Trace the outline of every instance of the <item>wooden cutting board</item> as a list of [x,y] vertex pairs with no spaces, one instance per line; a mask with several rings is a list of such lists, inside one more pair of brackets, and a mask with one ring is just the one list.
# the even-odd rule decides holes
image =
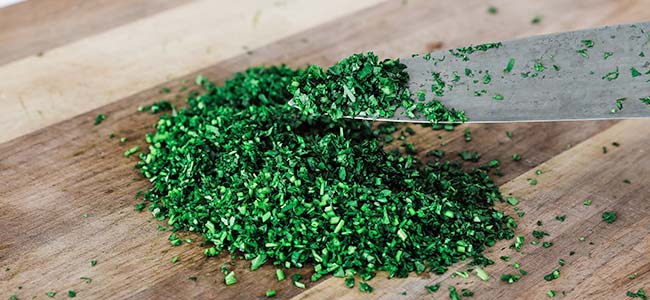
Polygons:
[[[650,291],[650,200],[650,162],[647,158],[650,144],[650,121],[503,124],[471,126],[472,142],[465,142],[462,130],[447,132],[413,126],[417,134],[410,139],[423,154],[432,149],[446,150],[448,158],[455,159],[460,150],[479,151],[483,162],[499,158],[505,176],[495,178],[504,194],[511,194],[520,199],[519,208],[526,213],[519,221],[518,233],[527,239],[521,254],[508,249],[511,241],[500,242],[486,253],[497,263],[485,269],[492,275],[487,283],[472,276],[466,279],[429,274],[389,280],[381,273],[369,283],[376,289],[369,295],[346,287],[340,278],[325,278],[307,285],[305,290],[294,287],[289,280],[277,282],[272,265],[250,273],[247,262],[234,260],[238,283],[226,288],[220,266],[231,261],[230,255],[207,259],[203,256],[200,236],[186,234],[195,242],[172,248],[167,239],[169,232],[156,230],[159,223],[148,212],[139,213],[134,210],[136,191],[149,187],[134,168],[136,157],[124,158],[123,152],[134,145],[145,146],[143,138],[158,117],[136,111],[138,106],[165,98],[181,104],[185,95],[178,90],[200,73],[217,82],[252,65],[286,63],[295,67],[312,63],[326,66],[351,53],[372,50],[385,57],[396,57],[437,49],[541,33],[650,19],[650,1],[561,0],[491,1],[500,11],[496,16],[488,15],[485,1],[417,1],[412,0],[362,4],[355,7],[321,9],[342,15],[330,21],[323,17],[286,37],[279,34],[261,45],[215,58],[218,62],[201,65],[189,56],[187,66],[178,64],[170,80],[147,73],[158,66],[136,68],[139,74],[123,73],[134,83],[121,85],[126,91],[105,92],[100,84],[94,89],[50,95],[64,104],[67,98],[82,95],[88,98],[74,99],[86,112],[71,109],[36,121],[15,117],[0,122],[5,140],[0,146],[0,268],[0,296],[18,295],[19,299],[45,299],[47,291],[56,291],[58,299],[65,299],[70,288],[76,291],[79,299],[263,299],[266,289],[277,289],[276,299],[448,299],[447,284],[475,291],[474,299],[547,299],[546,291],[556,290],[558,299],[626,299],[625,292],[643,287]],[[96,24],[98,30],[88,30],[42,57],[54,71],[70,60],[69,49],[75,56],[93,57],[85,43],[112,39],[111,26],[138,26],[164,13],[147,11],[138,17],[124,16],[121,22]],[[37,91],[39,82],[17,78],[0,88],[0,103],[7,105],[0,113],[19,114],[8,109],[17,96],[30,105],[47,107],[48,95],[22,88],[20,96],[10,93],[29,82]],[[42,80],[60,80],[61,87],[70,87],[63,78],[79,79],[73,74],[62,73],[60,78],[38,76],[39,56],[27,57],[14,53],[16,60],[0,65],[0,78],[10,78],[7,69]],[[517,272],[511,264],[517,261],[528,274],[512,286],[498,280],[501,274]],[[532,231],[541,228],[550,234],[551,248],[530,245]],[[557,267],[559,258],[566,260],[559,279],[547,283],[543,277]],[[171,15],[196,3],[174,6],[161,0],[159,10]],[[617,211],[619,220],[610,225],[600,219],[603,211]],[[423,286],[442,283],[441,291],[429,295]],[[99,126],[93,125],[96,114],[104,113],[109,117]],[[544,15],[541,25],[529,24],[534,15]],[[308,268],[287,272],[309,275]],[[144,88],[136,80],[141,76],[150,88]],[[504,254],[512,257],[508,263],[497,259]],[[180,77],[175,77],[196,69],[196,64],[205,68]],[[524,158],[516,162],[510,158],[516,152]],[[172,94],[161,94],[163,86],[172,89]],[[164,55],[151,53],[165,65]],[[500,205],[502,209],[514,215],[512,207]],[[591,206],[582,205],[585,198],[594,200]],[[565,222],[556,221],[555,216],[566,215]],[[529,185],[530,178],[538,179],[538,185]],[[81,277],[93,278],[91,283],[82,282]],[[461,262],[453,270],[467,269]],[[89,61],[84,68],[92,69],[95,64]],[[97,77],[108,71],[97,68]],[[107,86],[114,78],[104,77]],[[14,127],[20,134],[6,131]]]

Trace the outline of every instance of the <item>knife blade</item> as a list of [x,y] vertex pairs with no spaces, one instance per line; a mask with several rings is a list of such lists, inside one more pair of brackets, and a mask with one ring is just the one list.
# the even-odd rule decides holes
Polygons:
[[[470,123],[488,123],[511,122],[650,118],[650,106],[640,100],[650,96],[650,22],[644,22],[538,36],[434,52],[424,55],[415,55],[401,60],[410,76],[409,88],[413,96],[424,91],[426,98],[439,100],[447,107],[464,111]],[[371,116],[357,116],[353,118],[360,119],[399,122],[429,123],[424,116],[418,115],[414,118],[407,117],[400,107],[392,118],[375,118]]]

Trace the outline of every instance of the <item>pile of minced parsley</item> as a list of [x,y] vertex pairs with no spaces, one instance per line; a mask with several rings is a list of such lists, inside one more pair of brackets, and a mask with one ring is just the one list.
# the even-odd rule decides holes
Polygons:
[[[163,115],[155,127],[155,132],[147,135],[148,153],[142,153],[137,166],[151,182],[151,189],[144,194],[145,203],[156,218],[167,221],[174,231],[194,231],[202,234],[209,243],[205,255],[212,256],[224,251],[241,254],[251,262],[253,270],[265,263],[273,264],[279,269],[308,266],[314,268],[313,282],[326,274],[347,278],[346,284],[354,286],[353,275],[369,281],[379,270],[388,272],[389,276],[406,277],[411,271],[444,273],[452,263],[468,259],[479,266],[494,263],[481,255],[486,247],[494,245],[497,240],[513,238],[516,222],[493,207],[494,202],[503,200],[498,188],[483,170],[464,171],[459,162],[422,162],[412,155],[384,149],[383,137],[391,133],[390,126],[373,126],[372,122],[345,119],[340,117],[363,110],[378,115],[387,116],[399,106],[426,113],[431,120],[462,121],[465,117],[433,100],[422,106],[412,99],[407,87],[408,75],[398,60],[380,60],[372,53],[352,55],[327,69],[314,66],[299,71],[285,66],[255,67],[234,75],[219,87],[201,76],[196,79],[204,92],[189,93],[188,106],[170,115]],[[169,238],[174,246],[183,241],[174,234]],[[237,282],[232,272],[226,276],[227,283]],[[291,99],[301,107],[303,112],[287,104]]]

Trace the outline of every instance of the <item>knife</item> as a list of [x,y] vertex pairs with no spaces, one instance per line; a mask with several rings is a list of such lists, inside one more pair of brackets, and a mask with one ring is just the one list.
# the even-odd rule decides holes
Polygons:
[[[406,65],[409,76],[409,89],[413,96],[422,91],[427,94],[425,99],[437,99],[449,108],[464,111],[470,123],[524,122],[646,118],[650,117],[650,22],[608,26],[599,28],[545,35],[433,52],[425,55],[419,55],[399,60]],[[400,107],[392,118],[375,118],[371,116],[354,116],[355,119],[399,122],[430,123],[423,115],[416,115],[414,119],[406,116]]]

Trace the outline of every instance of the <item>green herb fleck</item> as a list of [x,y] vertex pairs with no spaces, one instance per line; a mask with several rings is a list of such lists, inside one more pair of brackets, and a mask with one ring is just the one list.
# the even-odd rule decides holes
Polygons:
[[440,285],[441,284],[437,283],[436,284],[428,286],[425,286],[425,288],[428,292],[429,293],[434,293],[438,291],[440,287]]
[[494,6],[489,6],[487,10],[488,13],[492,15],[496,15],[498,12],[498,8]]
[[536,25],[541,23],[543,18],[543,16],[539,15],[537,16],[536,16],[531,20],[531,24],[532,24]]
[[607,59],[615,53],[611,52],[604,52],[603,57],[605,60]]
[[500,94],[494,94],[493,99],[496,100],[503,100],[504,98],[504,96]]
[[449,294],[451,300],[461,300],[461,297],[453,286],[448,286]]
[[125,151],[124,154],[125,157],[129,157],[133,154],[137,152],[139,150],[139,146],[135,146]]
[[68,293],[68,297],[71,298],[75,298],[77,294],[75,290],[69,290]]
[[91,259],[90,263],[91,267],[93,267],[97,265],[97,260],[95,259]]
[[225,284],[228,285],[232,285],[236,283],[237,283],[237,279],[236,279],[234,271],[230,271],[225,277]]
[[551,297],[551,298],[556,296],[556,291],[552,290],[549,290],[547,293],[548,296]]
[[503,72],[506,73],[510,73],[512,71],[515,64],[515,60],[514,58],[510,58],[508,62],[506,67],[504,68]]
[[617,70],[610,72],[609,72],[602,76],[603,81],[604,80],[611,81],[616,80],[619,76],[619,70],[617,66],[616,69]]
[[81,277],[80,279],[84,282],[88,284],[91,283],[92,283],[92,278],[86,277]]
[[276,290],[270,289],[271,290],[267,290],[265,294],[266,296],[266,297],[270,298],[275,296],[276,294]]
[[362,292],[370,293],[375,289],[369,285],[365,282],[360,282],[359,285],[359,290]]
[[98,125],[104,121],[107,117],[105,114],[98,114],[95,119],[94,125]]
[[615,222],[617,218],[617,213],[613,211],[605,211],[607,212],[603,212],[602,217],[603,221],[604,221],[609,224],[611,224]]
[[512,155],[512,159],[515,161],[520,161],[521,159],[521,155],[516,153]]
[[637,77],[642,75],[642,73],[638,71],[635,67],[631,67],[630,69],[632,77]]
[[518,281],[521,277],[522,276],[510,274],[502,274],[501,276],[501,280],[509,284],[511,284]]
[[544,280],[549,281],[555,280],[556,279],[560,277],[560,270],[558,269],[554,269],[551,273],[544,276]]

